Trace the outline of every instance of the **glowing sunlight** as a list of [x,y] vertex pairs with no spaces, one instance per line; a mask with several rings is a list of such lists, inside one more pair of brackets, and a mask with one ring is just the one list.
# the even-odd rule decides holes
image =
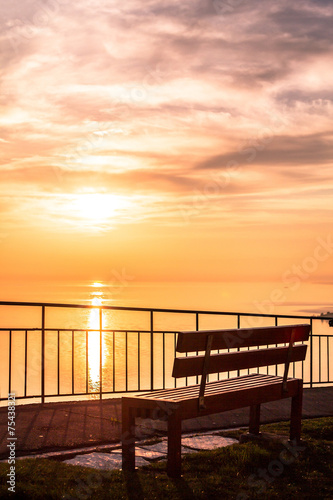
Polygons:
[[91,193],[76,195],[73,201],[73,207],[75,214],[77,214],[79,218],[93,222],[98,223],[106,222],[115,215],[119,211],[129,207],[130,203],[123,197],[111,194],[106,194]]

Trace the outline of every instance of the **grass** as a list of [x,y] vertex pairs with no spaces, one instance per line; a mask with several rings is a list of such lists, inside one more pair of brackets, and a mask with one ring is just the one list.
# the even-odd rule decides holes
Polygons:
[[[300,452],[293,448],[293,455],[281,441],[275,440],[253,443],[235,444],[225,448],[186,455],[183,459],[183,477],[178,480],[170,480],[166,474],[165,462],[155,463],[132,473],[125,474],[121,471],[104,472],[65,464],[57,461],[44,459],[28,459],[16,462],[16,494],[7,491],[7,482],[8,464],[0,464],[0,498],[49,499],[140,499],[238,499],[329,499],[333,499],[332,476],[333,453],[332,449],[333,431],[333,418],[327,418],[304,420],[302,432],[304,450]],[[284,422],[277,424],[263,425],[261,430],[265,432],[288,435],[289,423]],[[231,431],[223,434],[235,437],[239,435],[239,431]]]

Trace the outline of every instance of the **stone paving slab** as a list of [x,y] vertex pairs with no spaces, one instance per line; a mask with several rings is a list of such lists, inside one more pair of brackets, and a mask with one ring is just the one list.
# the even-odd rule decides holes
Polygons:
[[152,451],[160,453],[165,455],[167,452],[167,440],[164,439],[163,441],[151,445],[145,444],[147,445],[141,445],[141,448],[148,449]]
[[[88,454],[78,455],[71,459],[63,461],[67,464],[83,466],[84,467],[89,467],[101,470],[110,470],[121,469],[122,465],[122,459],[121,454],[111,453],[100,453],[95,452]],[[141,467],[150,463],[140,456],[135,456],[135,463],[137,467]]]
[[[78,465],[86,467],[90,467],[102,470],[113,470],[122,468],[122,458],[121,449],[116,449],[109,453],[100,453],[96,452],[78,455],[70,459],[64,460],[65,464]],[[203,450],[216,449],[220,447],[229,446],[239,441],[231,438],[224,438],[220,436],[209,434],[190,436],[182,439],[181,454],[194,453]],[[167,440],[165,437],[161,442],[153,444],[145,443],[136,447],[135,454],[135,461],[136,467],[147,465],[153,460],[166,460],[167,456]]]
[[139,456],[143,456],[144,458],[151,459],[158,459],[164,457],[165,457],[166,452],[159,451],[153,446],[147,446],[146,448],[144,447],[136,447],[135,454]]
[[[153,456],[156,453],[156,458],[165,457],[166,457],[167,453],[167,441],[168,440],[164,439],[160,443],[141,445],[136,444],[136,455],[146,456],[146,458],[150,458],[149,457],[150,452]],[[182,454],[189,453],[189,449],[186,447],[182,445],[181,448],[181,452]],[[121,453],[120,449],[118,453]],[[160,456],[158,457],[157,456],[158,454]]]
[[198,435],[200,436],[195,436],[182,439],[182,445],[189,448],[199,450],[210,450],[215,449],[233,444],[239,440],[213,435]]

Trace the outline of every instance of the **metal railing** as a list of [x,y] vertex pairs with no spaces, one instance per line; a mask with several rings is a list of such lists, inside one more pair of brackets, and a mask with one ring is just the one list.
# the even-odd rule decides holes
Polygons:
[[[207,328],[207,323],[214,318],[216,328],[234,328],[302,323],[309,323],[311,327],[307,357],[305,362],[292,363],[291,374],[302,376],[305,386],[328,385],[333,383],[331,379],[330,355],[333,350],[332,334],[314,330],[314,324],[321,323],[322,330],[327,330],[327,322],[330,318],[322,316],[278,315],[271,314],[151,308],[139,308],[131,307],[19,302],[0,302],[0,358],[2,367],[0,401],[6,401],[9,393],[16,392],[16,399],[39,399],[43,404],[47,398],[84,397],[98,398],[102,399],[103,395],[145,391],[177,386],[177,382],[171,378],[171,369],[167,370],[167,363],[172,367],[175,351],[177,332],[184,329],[197,331]],[[98,311],[98,326],[79,328],[75,327],[47,326],[47,315],[51,309],[66,310]],[[108,313],[142,313],[147,323],[147,328],[107,328],[108,319],[104,316]],[[27,308],[40,310],[40,324],[33,327],[11,327],[3,326],[4,321],[12,321],[9,310],[16,307],[21,308],[20,322]],[[179,323],[188,321],[189,328],[166,329],[155,328],[156,319],[160,314],[165,318],[182,319]],[[198,382],[198,376],[191,380],[183,379],[178,385]],[[267,367],[267,373],[273,369],[275,374],[279,374],[279,367]],[[19,365],[15,360],[16,351],[21,351]],[[70,358],[63,368],[65,356]],[[235,346],[235,350],[241,350],[242,346]],[[234,376],[232,371],[224,376]],[[20,345],[15,351],[15,342]],[[55,388],[48,388],[52,383]]]

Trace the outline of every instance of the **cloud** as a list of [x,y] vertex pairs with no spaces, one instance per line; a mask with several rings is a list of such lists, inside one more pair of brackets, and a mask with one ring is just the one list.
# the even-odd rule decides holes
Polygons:
[[[333,147],[331,131],[333,72],[331,68],[332,48],[331,25],[332,3],[306,0],[296,7],[285,0],[221,2],[211,0],[175,2],[129,0],[123,3],[106,0],[73,2],[67,0],[13,1],[0,0],[2,8],[0,43],[5,47],[1,54],[2,95],[0,99],[1,193],[24,193],[29,189],[38,194],[69,194],[94,189],[99,192],[136,193],[160,196],[164,203],[151,205],[157,216],[165,220],[163,206],[167,199],[172,213],[178,205],[192,206],[198,193],[205,199],[205,209],[199,212],[215,219],[222,216],[222,205],[232,222],[232,214],[244,214],[243,207],[253,208],[258,222],[260,216],[257,206],[270,196],[283,200],[286,187],[292,189],[300,207],[304,207],[312,185],[314,199],[329,188]],[[219,184],[210,178],[211,174],[223,174]],[[210,182],[217,183],[217,190],[208,195]],[[274,219],[277,209],[266,208]]]
[[2,185],[13,186],[24,183],[24,191],[29,192],[32,186],[42,192],[50,192],[79,193],[85,188],[103,193],[108,190],[115,192],[135,193],[148,192],[155,193],[160,192],[172,194],[176,192],[188,192],[195,189],[199,189],[201,185],[201,181],[172,172],[160,172],[152,170],[131,170],[127,172],[115,173],[107,172],[103,170],[66,170],[59,167],[53,167],[42,165],[37,167],[10,169],[0,171],[0,180]]
[[238,149],[228,153],[216,155],[201,162],[195,167],[198,169],[222,169],[226,170],[231,169],[231,163],[236,162],[245,168],[256,166],[263,166],[267,169],[278,167],[303,167],[308,165],[312,167],[319,163],[322,165],[331,165],[333,150],[333,137],[331,133],[327,132],[320,134],[315,134],[296,136],[270,136],[268,129],[262,138],[257,138],[250,139],[239,145]]

